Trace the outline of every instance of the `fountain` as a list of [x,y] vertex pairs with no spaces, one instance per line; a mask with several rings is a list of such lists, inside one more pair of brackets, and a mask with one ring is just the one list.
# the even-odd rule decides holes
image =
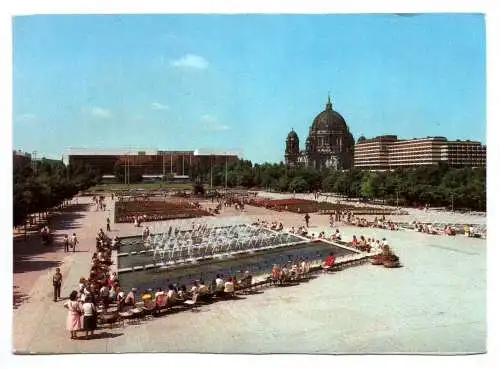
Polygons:
[[262,274],[269,270],[273,263],[286,263],[303,258],[308,258],[319,265],[328,252],[334,252],[337,257],[345,257],[339,260],[357,260],[353,257],[366,257],[357,251],[343,246],[318,240],[312,241],[283,231],[279,232],[250,224],[240,217],[217,221],[207,220],[195,223],[191,221],[164,222],[150,227],[150,237],[145,241],[139,236],[124,238],[118,256],[118,271],[121,284],[125,279],[125,285],[145,286],[154,282],[178,279],[190,283],[190,275],[203,275],[207,278],[215,278],[215,274],[233,275],[239,271],[249,270],[253,274]]

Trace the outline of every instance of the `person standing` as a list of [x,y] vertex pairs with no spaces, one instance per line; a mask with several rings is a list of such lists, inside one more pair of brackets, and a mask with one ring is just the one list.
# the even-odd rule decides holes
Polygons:
[[80,306],[79,302],[77,300],[77,291],[72,291],[69,297],[69,301],[63,305],[68,309],[67,321],[66,325],[68,330],[69,330],[71,335],[71,339],[77,339],[77,333],[81,328],[81,321],[80,317],[82,312]]
[[310,217],[308,213],[307,212],[304,218],[306,223],[306,227],[309,228],[309,225]]
[[77,251],[76,250],[76,247],[79,242],[77,238],[76,233],[73,233],[70,240],[71,247],[73,248],[73,252]]
[[63,242],[64,248],[64,252],[69,252],[69,239],[67,233],[64,237]]
[[60,268],[56,268],[56,271],[52,278],[53,288],[54,294],[53,301],[56,302],[60,298],[60,294],[62,282],[62,275],[60,272]]
[[97,310],[94,304],[90,295],[85,296],[85,301],[82,307],[84,317],[83,320],[83,328],[85,331],[85,339],[89,339],[89,331],[91,336],[93,337],[94,331],[97,327]]
[[107,227],[107,232],[111,232],[110,223],[110,219],[111,218],[107,217],[107,224],[106,229]]

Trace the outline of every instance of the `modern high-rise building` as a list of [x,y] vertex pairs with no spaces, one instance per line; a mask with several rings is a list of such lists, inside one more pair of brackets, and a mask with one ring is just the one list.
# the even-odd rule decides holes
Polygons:
[[384,170],[405,167],[413,167],[425,165],[436,165],[440,163],[446,164],[452,167],[486,167],[486,147],[479,142],[467,140],[448,141],[447,138],[439,136],[422,138],[404,139],[398,139],[395,135],[376,136],[371,139],[360,139],[354,149],[354,167],[363,169],[380,170]]

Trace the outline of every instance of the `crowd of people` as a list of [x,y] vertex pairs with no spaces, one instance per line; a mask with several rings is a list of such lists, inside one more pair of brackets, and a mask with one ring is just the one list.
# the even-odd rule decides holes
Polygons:
[[[447,224],[442,228],[436,227],[432,224],[430,224],[414,221],[412,224],[413,229],[418,232],[433,235],[440,235],[442,234],[450,236],[456,236],[459,230],[451,225]],[[463,227],[463,234],[467,237],[477,238],[481,236],[475,229],[472,225],[465,224]]]
[[40,232],[42,243],[42,245],[49,245],[51,242],[52,244],[52,235],[48,225],[46,225],[41,228]]
[[330,227],[335,227],[335,222],[340,222],[349,225],[357,227],[371,227],[390,230],[398,230],[398,224],[389,219],[385,219],[385,216],[380,217],[382,218],[375,217],[373,221],[369,221],[369,220],[363,217],[356,217],[350,212],[337,212],[336,210],[335,214],[330,214],[329,221]]
[[[90,272],[88,278],[80,277],[78,288],[70,293],[69,301],[65,302],[65,306],[68,310],[67,323],[67,329],[70,333],[72,339],[77,338],[77,332],[82,329],[85,331],[85,339],[92,336],[97,326],[97,304],[101,303],[106,309],[112,300],[120,293],[116,272],[110,273],[110,267],[113,263],[111,259],[111,250],[118,242],[117,238],[110,239],[101,228],[96,237],[96,252],[92,256]],[[53,278],[54,288],[54,302],[60,292],[60,285],[56,291],[56,274]]]
[[92,200],[95,205],[95,211],[105,211],[106,209],[105,197],[104,195],[100,195],[98,196],[96,195],[92,197]]

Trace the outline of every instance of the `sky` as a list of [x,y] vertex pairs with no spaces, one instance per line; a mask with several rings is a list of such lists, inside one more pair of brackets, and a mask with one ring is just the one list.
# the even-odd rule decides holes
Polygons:
[[406,138],[439,135],[454,139],[486,140],[486,109],[485,28],[484,17],[479,14],[433,14],[402,16],[390,14],[315,15],[57,15],[15,16],[13,23],[13,148],[59,159],[68,148],[120,149],[129,148],[176,150],[205,148],[238,149],[244,158],[257,162],[278,162],[283,159],[286,136],[292,128],[298,133],[302,149],[312,120],[323,110],[329,93],[335,110],[343,116],[355,138],[391,134]]

